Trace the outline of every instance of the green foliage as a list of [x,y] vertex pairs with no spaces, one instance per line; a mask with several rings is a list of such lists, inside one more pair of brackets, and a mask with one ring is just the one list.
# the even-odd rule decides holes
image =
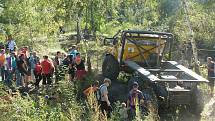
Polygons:
[[[74,96],[73,89],[70,84],[64,83],[62,83],[59,88],[55,89],[50,89],[48,94],[50,95],[48,96],[56,96],[56,98],[59,98],[60,101],[53,100],[49,99],[46,99],[44,95],[40,96],[36,95],[32,95],[24,97],[19,96],[15,98],[12,98],[12,103],[5,103],[1,99],[0,106],[0,112],[1,116],[4,116],[0,119],[3,121],[14,120],[22,120],[41,121],[46,120],[50,121],[57,120],[55,121],[62,120],[66,121],[71,120],[80,120],[82,113],[82,106],[75,100]],[[50,92],[54,92],[56,91],[60,92],[58,96],[55,94],[51,94]],[[1,90],[0,90],[1,93],[3,91]]]

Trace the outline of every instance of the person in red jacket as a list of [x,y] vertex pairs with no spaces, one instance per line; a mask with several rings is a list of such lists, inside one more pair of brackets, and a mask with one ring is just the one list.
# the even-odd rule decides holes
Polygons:
[[43,56],[43,60],[44,59],[41,63],[42,69],[43,85],[47,85],[46,84],[50,85],[51,83],[51,76],[53,68],[54,68],[53,65],[48,58],[48,56]]
[[41,62],[37,62],[36,66],[35,64],[34,75],[36,80],[35,85],[36,88],[39,88],[39,84],[42,79],[42,67],[40,63]]

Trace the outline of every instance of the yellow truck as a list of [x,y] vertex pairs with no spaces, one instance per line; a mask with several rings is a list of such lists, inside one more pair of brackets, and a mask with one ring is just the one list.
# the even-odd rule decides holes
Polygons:
[[[119,32],[111,38],[106,38],[103,44],[107,44],[111,45],[106,54],[103,63],[102,68],[102,72],[104,77],[109,78],[113,81],[116,81],[120,71],[123,71],[137,76],[141,78],[141,83],[147,83],[154,91],[159,102],[159,104],[163,104],[168,107],[174,105],[192,105],[194,110],[200,109],[198,103],[196,99],[199,89],[197,87],[198,84],[208,82],[208,80],[202,77],[191,70],[181,65],[175,61],[171,61],[171,55],[172,47],[174,40],[174,36],[170,33],[160,32],[133,30],[124,30]],[[143,85],[139,85],[142,90],[146,87],[141,87]],[[130,77],[136,81],[135,77]]]

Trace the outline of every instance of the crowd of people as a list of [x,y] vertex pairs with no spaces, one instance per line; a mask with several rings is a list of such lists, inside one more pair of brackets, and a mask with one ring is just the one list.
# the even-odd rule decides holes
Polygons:
[[[67,54],[57,51],[55,56],[52,60],[48,55],[45,55],[41,58],[38,56],[36,51],[31,52],[28,46],[24,47],[18,49],[15,41],[12,36],[8,36],[7,41],[4,47],[1,47],[0,54],[0,67],[1,77],[2,82],[10,88],[13,84],[15,82],[17,88],[28,88],[29,83],[33,83],[36,89],[40,88],[40,86],[50,85],[54,83],[59,83],[62,79],[62,71],[65,76],[65,73],[69,75],[69,81],[82,80],[86,74],[85,66],[84,61],[81,57],[80,53],[78,52],[78,48],[74,45],[69,49]],[[138,112],[144,112],[144,97],[142,93],[138,88],[139,86],[137,82],[134,82],[130,91],[128,95],[127,101],[126,103],[122,102],[122,107],[120,111],[122,118],[126,120],[128,117],[134,118]],[[111,80],[106,77],[100,86],[97,80],[92,86],[88,88],[83,92],[88,98],[91,94],[95,94],[101,109],[102,113],[107,115],[109,118],[111,115],[111,110],[112,112],[111,104],[109,100],[109,96],[108,88],[111,84]],[[65,71],[63,70],[64,66],[69,70]],[[40,84],[41,80],[43,82]]]
[[5,45],[6,46],[2,46],[0,52],[0,63],[1,81],[10,88],[13,84],[14,81],[15,83],[17,88],[25,88],[29,86],[29,83],[33,83],[37,89],[38,88],[40,87],[40,83],[42,80],[42,85],[50,85],[53,83],[58,83],[61,79],[61,75],[62,67],[67,67],[69,71],[65,72],[65,73],[69,75],[69,80],[72,81],[76,80],[80,80],[84,77],[86,73],[85,68],[84,61],[82,58],[75,45],[74,45],[68,50],[68,54],[63,53],[59,51],[56,54],[54,59],[51,59],[48,55],[44,55],[42,59],[41,58],[37,56],[37,52],[35,51],[31,52],[29,48],[30,47],[27,47],[17,48],[15,40],[13,39],[11,35],[7,36],[7,41]]

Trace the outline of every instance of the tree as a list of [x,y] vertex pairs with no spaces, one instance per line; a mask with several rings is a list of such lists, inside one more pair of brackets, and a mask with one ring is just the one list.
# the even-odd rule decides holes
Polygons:
[[194,60],[195,71],[198,73],[200,73],[198,65],[198,54],[196,44],[196,42],[194,38],[194,32],[191,24],[190,19],[189,17],[190,13],[189,9],[188,4],[186,1],[186,0],[181,1],[183,2],[183,5],[185,13],[185,18],[187,25],[187,26],[189,29],[190,42],[191,42],[193,54]]

